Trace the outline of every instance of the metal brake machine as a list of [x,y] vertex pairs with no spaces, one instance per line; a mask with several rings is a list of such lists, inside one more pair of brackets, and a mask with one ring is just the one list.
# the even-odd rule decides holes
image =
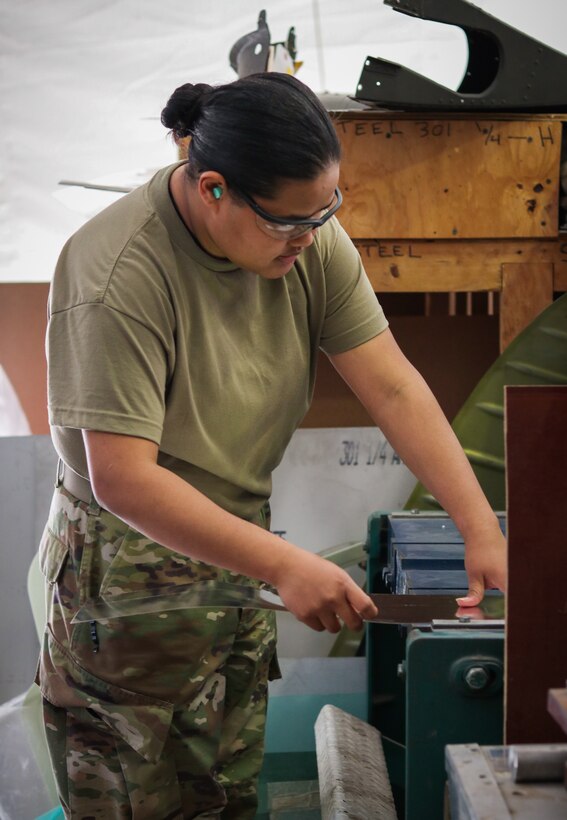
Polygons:
[[[376,513],[370,517],[368,527],[367,587],[370,593],[388,594],[427,602],[414,617],[398,618],[403,624],[369,623],[367,631],[368,697],[368,722],[379,730],[399,818],[410,820],[437,820],[443,816],[445,781],[445,745],[471,742],[496,745],[502,742],[503,717],[504,599],[500,593],[488,592],[480,609],[458,609],[455,598],[467,592],[463,539],[446,513],[411,511],[396,513]],[[499,513],[501,528],[505,526],[504,515]],[[445,613],[438,607],[441,601],[445,602]]]

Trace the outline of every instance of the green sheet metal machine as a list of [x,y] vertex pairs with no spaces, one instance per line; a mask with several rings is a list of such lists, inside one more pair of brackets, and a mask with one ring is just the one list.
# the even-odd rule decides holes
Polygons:
[[[368,699],[368,721],[381,732],[384,751],[399,818],[410,820],[439,820],[443,815],[446,776],[444,753],[446,744],[472,743],[494,745],[502,743],[503,713],[503,667],[504,637],[503,620],[487,625],[434,621],[426,625],[403,626],[370,622],[367,627]],[[463,541],[455,526],[444,513],[412,512],[376,513],[369,518],[367,575],[369,592],[404,594],[463,594],[467,589]],[[498,515],[503,530],[504,516]]]

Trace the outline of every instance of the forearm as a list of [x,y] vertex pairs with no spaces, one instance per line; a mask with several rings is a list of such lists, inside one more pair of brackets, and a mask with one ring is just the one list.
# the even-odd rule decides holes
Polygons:
[[[419,376],[388,401],[379,413],[379,425],[406,464],[431,492],[450,516],[463,536],[465,547],[465,564],[469,580],[469,593],[458,599],[460,604],[467,606],[476,605],[482,599],[485,587],[496,587],[504,591],[506,586],[506,545],[496,516],[491,508],[457,438],[427,386]],[[400,427],[399,418],[404,418],[405,424]]]
[[469,578],[469,595],[464,600],[469,606],[479,603],[486,585],[504,590],[506,583],[506,546],[498,522],[454,433],[430,390],[421,376],[401,352],[390,332],[386,331],[360,347],[332,357],[333,364],[359,397],[377,425],[383,432],[412,472],[430,491],[455,522],[465,540],[465,564]]
[[360,629],[362,617],[374,617],[376,608],[370,599],[343,570],[329,562],[225,511],[185,481],[157,464],[157,445],[142,439],[93,431],[83,431],[94,495],[102,506],[157,543],[195,559],[265,581],[276,587],[285,604],[298,619],[317,630],[325,628],[333,632],[340,628],[340,618],[352,629]]
[[107,475],[95,481],[95,494],[104,507],[131,526],[156,542],[192,558],[276,584],[280,565],[293,561],[293,554],[298,548],[261,528],[225,511],[193,487],[170,471],[151,462],[136,465],[136,469],[113,467]]
[[498,522],[456,436],[429,388],[419,374],[415,372],[415,377],[405,383],[390,397],[375,409],[377,423],[409,469],[427,488],[449,514],[465,538],[472,536],[481,530],[498,528]]

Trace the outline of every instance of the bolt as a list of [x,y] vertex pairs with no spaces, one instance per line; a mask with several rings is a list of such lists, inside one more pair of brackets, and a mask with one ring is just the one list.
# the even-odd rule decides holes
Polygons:
[[490,681],[490,675],[488,670],[482,666],[473,666],[468,668],[464,675],[465,684],[472,690],[479,691],[485,689],[488,685]]
[[403,679],[405,676],[405,662],[403,661],[397,664],[397,677]]

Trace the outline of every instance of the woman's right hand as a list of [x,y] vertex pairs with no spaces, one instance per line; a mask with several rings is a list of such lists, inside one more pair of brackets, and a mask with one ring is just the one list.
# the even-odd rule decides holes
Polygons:
[[274,584],[281,599],[298,620],[317,631],[327,630],[332,633],[336,633],[340,630],[342,621],[348,628],[356,631],[362,627],[363,620],[375,617],[378,611],[371,599],[353,580],[345,571],[326,559],[297,547],[278,569]]

